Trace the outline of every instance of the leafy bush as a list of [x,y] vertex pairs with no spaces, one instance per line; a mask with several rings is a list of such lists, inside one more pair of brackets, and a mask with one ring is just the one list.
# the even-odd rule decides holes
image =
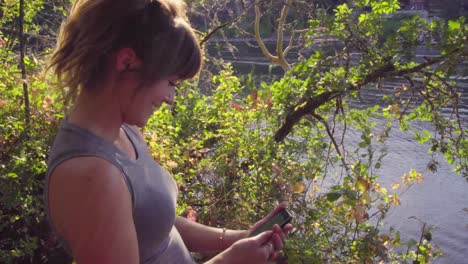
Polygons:
[[[282,77],[272,81],[255,81],[253,76],[244,81],[227,63],[218,74],[204,72],[197,81],[184,83],[178,90],[177,103],[173,109],[163,108],[154,115],[144,131],[150,150],[156,159],[174,175],[180,191],[177,213],[208,225],[247,228],[271,210],[277,201],[289,200],[296,228],[288,241],[280,262],[287,260],[291,263],[372,263],[376,261],[416,262],[425,263],[441,254],[431,242],[430,227],[422,226],[421,237],[402,242],[398,230],[382,231],[381,224],[389,209],[400,204],[399,193],[423,179],[421,172],[411,170],[402,176],[400,181],[388,188],[379,183],[379,170],[387,153],[383,146],[395,126],[414,134],[416,142],[430,142],[430,151],[443,154],[459,173],[468,175],[466,128],[462,127],[458,111],[460,95],[453,82],[446,77],[462,73],[458,65],[466,59],[464,47],[468,27],[463,18],[451,22],[437,21],[430,23],[415,16],[399,22],[395,34],[385,37],[386,15],[398,10],[398,1],[362,1],[337,6],[332,17],[328,11],[319,10],[309,20],[309,28],[302,31],[300,38],[307,49],[317,37],[331,37],[340,44],[337,50],[316,50],[293,65]],[[0,84],[2,91],[0,98],[0,263],[62,263],[71,261],[58,246],[44,219],[42,193],[47,154],[62,115],[61,93],[55,90],[41,77],[45,62],[39,54],[48,50],[27,50],[24,62],[28,74],[25,79],[20,77],[18,41],[8,35],[13,30],[0,34]],[[391,77],[403,77],[408,83],[382,96],[382,103],[368,108],[352,106],[362,92],[374,92],[369,87]],[[29,11],[25,18],[28,32],[40,32],[38,11],[58,15],[64,8],[48,6],[42,1],[27,1]],[[412,52],[421,43],[420,34],[425,34],[436,40],[435,46],[443,55],[423,62],[416,62]],[[15,24],[17,2],[2,5],[3,14],[1,24],[7,27]],[[412,130],[412,121],[431,121],[436,132]],[[359,140],[356,144],[349,143],[345,137],[352,131]],[[216,88],[210,93],[199,93],[205,83]],[[351,62],[351,51],[361,53],[358,62]],[[373,11],[355,14],[369,3]],[[443,115],[440,109],[450,107],[452,116]],[[29,92],[30,104],[25,106],[25,91]],[[438,169],[435,160],[428,168]],[[30,110],[28,121],[25,107]]]

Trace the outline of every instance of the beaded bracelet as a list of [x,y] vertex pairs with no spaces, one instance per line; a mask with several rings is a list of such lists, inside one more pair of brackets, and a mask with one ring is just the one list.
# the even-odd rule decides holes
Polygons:
[[222,233],[220,237],[219,238],[219,242],[221,250],[224,250],[225,249],[224,244],[226,229],[227,228],[223,228],[222,231]]

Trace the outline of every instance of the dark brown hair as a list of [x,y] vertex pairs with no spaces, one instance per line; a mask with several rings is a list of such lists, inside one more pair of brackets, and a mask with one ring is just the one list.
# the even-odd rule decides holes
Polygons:
[[61,27],[56,47],[52,55],[48,69],[53,69],[57,79],[59,87],[66,89],[67,100],[75,98],[81,89],[97,89],[96,85],[105,75],[111,57],[119,48],[132,48],[142,63],[142,81],[149,82],[162,79],[174,74],[181,79],[190,79],[198,73],[202,63],[202,54],[198,40],[191,26],[186,20],[186,4],[181,0],[76,0],[71,9],[68,17],[64,22]]

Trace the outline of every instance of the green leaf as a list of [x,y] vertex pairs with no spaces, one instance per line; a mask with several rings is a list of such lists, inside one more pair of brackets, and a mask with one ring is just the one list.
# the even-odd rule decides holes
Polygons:
[[346,196],[352,201],[357,201],[358,197],[359,197],[359,193],[357,191],[353,190],[350,190],[346,192]]
[[338,190],[332,191],[327,193],[326,195],[329,202],[333,202],[339,199],[342,195],[346,193],[346,190],[344,189],[340,189]]
[[396,243],[400,242],[400,238],[401,240],[400,236],[400,232],[398,230],[395,234],[395,242],[398,242]]
[[361,142],[357,145],[359,145],[359,147],[364,148],[368,145],[366,142]]
[[18,175],[15,173],[11,172],[7,174],[8,179],[9,178],[13,178],[12,179],[18,178]]
[[330,192],[328,193],[327,194],[327,199],[329,202],[333,202],[339,199],[342,195],[342,193],[338,192]]
[[428,241],[430,242],[432,239],[432,235],[428,228],[425,228],[423,233],[423,237]]
[[355,186],[356,190],[360,192],[360,193],[364,193],[367,189],[368,182],[365,180],[361,178],[359,178],[356,182]]
[[460,30],[461,27],[460,22],[451,20],[449,21],[448,22],[448,27],[450,31],[456,31]]
[[415,136],[418,141],[419,144],[422,144],[428,141],[432,138],[432,134],[429,131],[425,130],[421,133],[417,132]]
[[410,248],[417,245],[418,243],[416,240],[412,239],[410,239],[407,244],[408,248]]

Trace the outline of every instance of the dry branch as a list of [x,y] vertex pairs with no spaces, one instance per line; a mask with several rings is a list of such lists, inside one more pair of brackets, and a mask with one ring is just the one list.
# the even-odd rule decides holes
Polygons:
[[284,33],[283,30],[287,15],[289,11],[289,6],[292,4],[293,0],[288,0],[283,7],[280,18],[278,23],[277,40],[276,55],[272,55],[268,50],[263,41],[260,35],[260,22],[261,14],[260,9],[258,4],[255,5],[255,26],[254,24],[255,37],[260,47],[263,54],[274,64],[281,66],[284,71],[290,71],[291,67],[285,58],[287,52],[291,49],[293,40],[291,39],[287,48],[283,51],[283,37]]

